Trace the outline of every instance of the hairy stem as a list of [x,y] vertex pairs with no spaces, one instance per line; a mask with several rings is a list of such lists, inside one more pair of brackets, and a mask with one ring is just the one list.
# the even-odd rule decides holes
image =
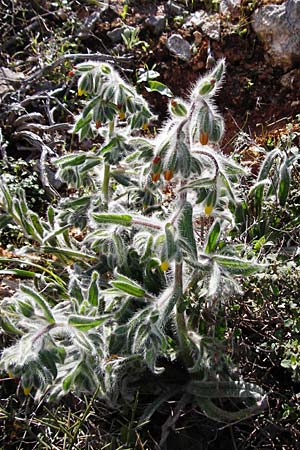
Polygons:
[[102,191],[104,199],[104,205],[106,210],[108,209],[109,197],[109,189],[110,171],[110,165],[106,163],[104,165],[103,181],[102,186]]
[[[109,187],[110,175],[111,171],[110,168],[110,164],[106,163],[104,165],[103,181],[102,186],[102,192],[104,199],[104,207],[106,211],[108,209],[109,197]],[[109,139],[111,138],[114,132],[114,129],[115,125],[114,120],[110,121],[108,126],[109,128]]]
[[187,327],[185,318],[182,306],[183,298],[183,275],[182,270],[183,262],[178,262],[180,263],[176,263],[175,270],[175,280],[174,278],[175,289],[178,294],[178,299],[176,305],[176,322],[177,334],[179,342],[180,351],[180,355],[184,363],[187,367],[192,365],[192,358],[191,358]]

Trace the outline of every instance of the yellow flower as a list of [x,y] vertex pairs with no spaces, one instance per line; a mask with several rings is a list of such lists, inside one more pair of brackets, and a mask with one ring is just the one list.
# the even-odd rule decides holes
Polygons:
[[142,128],[144,131],[148,131],[149,129],[147,122],[146,124],[145,122],[142,126]]
[[161,270],[165,272],[166,271],[168,270],[169,266],[169,262],[165,260],[166,261],[163,261],[160,265]]
[[9,378],[13,378],[11,379],[15,378],[13,373],[10,371],[6,372],[8,373]]
[[85,93],[85,91],[81,88],[79,86],[78,91],[78,96],[83,96]]
[[213,211],[213,205],[206,205],[204,209],[205,214],[209,216]]
[[25,396],[28,396],[30,393],[32,388],[30,387],[24,387],[23,385],[23,391]]
[[121,110],[119,112],[119,118],[120,120],[124,120],[126,116],[125,117],[125,112]]

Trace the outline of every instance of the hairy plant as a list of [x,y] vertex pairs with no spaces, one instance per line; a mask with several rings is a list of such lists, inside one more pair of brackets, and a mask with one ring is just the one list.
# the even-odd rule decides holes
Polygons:
[[[262,162],[259,169],[256,181],[249,191],[247,196],[240,204],[236,211],[236,220],[241,230],[251,240],[272,241],[283,238],[282,231],[287,235],[285,241],[292,241],[297,242],[298,238],[297,234],[298,218],[297,210],[299,201],[298,196],[299,170],[299,149],[294,143],[299,133],[290,131],[286,138],[282,137],[276,146],[266,153],[262,147],[258,149],[266,154]],[[292,201],[289,204],[289,197]]]
[[[77,65],[72,73],[79,76],[78,94],[86,97],[85,105],[74,126],[73,132],[78,134],[80,141],[86,138],[97,139],[89,152],[78,151],[56,159],[57,175],[78,191],[73,196],[62,200],[56,208],[49,206],[47,218],[40,218],[29,209],[22,191],[12,196],[3,182],[1,205],[24,231],[32,245],[19,264],[37,266],[32,254],[41,257],[38,270],[29,272],[34,284],[23,284],[13,297],[1,301],[2,326],[7,333],[14,333],[19,337],[13,345],[2,352],[1,367],[13,377],[20,377],[25,394],[35,391],[36,398],[46,394],[55,397],[71,391],[96,392],[116,406],[134,401],[137,389],[146,373],[162,378],[167,361],[176,361],[186,372],[185,382],[165,383],[141,418],[141,422],[148,420],[159,405],[176,394],[181,397],[180,406],[190,402],[196,403],[209,417],[224,422],[239,420],[261,411],[265,404],[265,396],[259,387],[238,378],[231,369],[229,358],[223,345],[224,335],[221,331],[222,305],[235,290],[240,291],[239,279],[264,268],[244,252],[244,257],[240,257],[240,248],[230,244],[229,234],[235,223],[235,210],[240,203],[239,180],[246,172],[231,159],[222,155],[218,146],[224,131],[223,119],[214,104],[213,98],[222,84],[226,64],[222,59],[211,71],[197,82],[187,101],[177,98],[170,99],[170,119],[155,138],[141,137],[137,130],[147,132],[150,121],[154,118],[145,100],[109,64],[89,62]],[[219,399],[239,398],[235,412],[223,409]]]

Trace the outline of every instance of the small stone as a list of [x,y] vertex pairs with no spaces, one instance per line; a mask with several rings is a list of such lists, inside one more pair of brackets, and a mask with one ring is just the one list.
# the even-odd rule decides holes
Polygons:
[[204,11],[197,11],[191,15],[185,23],[183,27],[186,28],[190,28],[195,29],[200,28],[203,33],[211,39],[219,41],[220,40],[220,36],[221,22],[219,14],[209,14]]
[[291,104],[291,106],[292,108],[300,106],[300,101],[293,101]]
[[208,21],[203,24],[201,28],[202,30],[210,39],[218,41],[220,40],[221,25],[220,16],[217,14],[213,14],[215,15],[210,15]]
[[197,11],[189,16],[187,20],[184,25],[184,28],[194,28],[194,29],[199,27],[199,28],[205,23],[208,18],[208,13],[204,12],[206,11],[200,10],[202,11]]
[[91,32],[93,32],[96,26],[97,22],[100,18],[100,12],[96,11],[95,11],[85,19],[81,27],[81,31],[80,31],[78,36],[82,38],[87,37],[89,37]]
[[118,27],[112,30],[107,32],[107,35],[114,44],[116,44],[122,42],[122,35],[127,28],[128,27],[122,26],[124,27]]
[[177,34],[172,34],[168,39],[166,44],[169,51],[179,58],[185,61],[189,61],[191,57],[191,45],[184,39],[183,39],[181,35]]
[[165,28],[166,21],[166,17],[164,16],[151,16],[145,20],[145,27],[152,31],[154,35],[158,36],[161,35]]
[[187,12],[179,5],[170,0],[166,3],[165,7],[165,11],[167,15],[171,17],[180,16],[187,14]]
[[300,89],[300,69],[298,68],[296,68],[283,75],[280,80],[281,83],[283,87],[289,88],[292,89]]

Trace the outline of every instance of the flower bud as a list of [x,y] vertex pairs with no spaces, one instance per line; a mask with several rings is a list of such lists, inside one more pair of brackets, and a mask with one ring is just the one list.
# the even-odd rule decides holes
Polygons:
[[208,133],[203,131],[202,132],[201,130],[199,139],[201,144],[203,145],[207,145],[208,143]]
[[25,396],[28,396],[30,393],[32,389],[32,387],[30,386],[23,386],[23,391]]
[[152,173],[151,176],[151,178],[153,182],[157,182],[160,178],[160,172],[155,172],[157,173]]
[[204,213],[208,216],[210,216],[212,213],[216,204],[217,200],[217,193],[216,189],[213,189],[208,195],[206,201],[206,203],[204,209]]
[[164,173],[164,177],[166,181],[170,181],[173,177],[174,176],[174,172],[173,171],[168,169],[169,170],[165,170]]
[[225,65],[224,60],[221,60],[218,64],[214,71],[213,70],[212,76],[217,80],[215,81],[220,81],[224,73],[225,69]]
[[202,95],[204,95],[210,93],[213,89],[214,88],[214,84],[211,84],[210,80],[206,80],[208,79],[204,80],[200,86],[199,90],[199,94]]
[[174,99],[172,99],[170,108],[173,115],[174,114],[176,116],[182,117],[186,116],[187,112],[187,110],[185,106],[181,103]]
[[[152,171],[153,175],[159,174],[160,176],[162,165],[161,157],[157,155],[153,158],[152,163]],[[156,181],[158,180],[154,180],[152,181]]]

